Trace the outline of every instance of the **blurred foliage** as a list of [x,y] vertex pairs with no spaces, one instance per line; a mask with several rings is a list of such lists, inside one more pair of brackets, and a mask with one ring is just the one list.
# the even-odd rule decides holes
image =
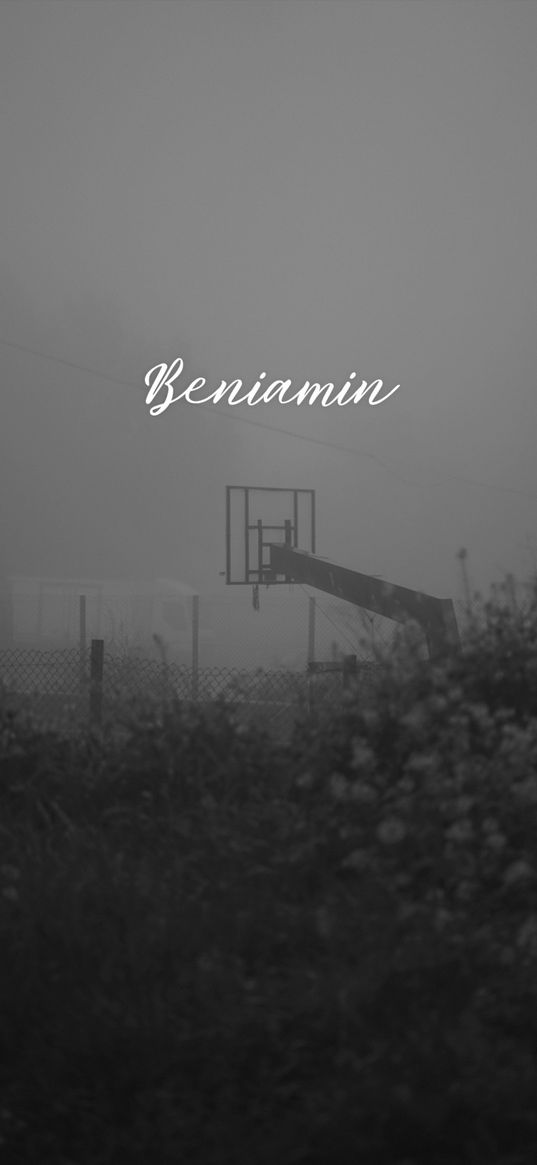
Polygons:
[[288,744],[240,723],[224,700],[202,709],[172,699],[165,705],[132,706],[122,724],[69,736],[47,733],[4,703],[0,716],[0,940],[1,1145],[5,1160],[54,1165],[108,1165],[123,1162],[314,1165],[330,1161],[379,1165],[524,1165],[537,1158],[537,594],[521,610],[507,588],[483,604],[459,651],[434,665],[419,658],[411,635],[403,635],[365,695],[350,687],[338,708],[304,710]]

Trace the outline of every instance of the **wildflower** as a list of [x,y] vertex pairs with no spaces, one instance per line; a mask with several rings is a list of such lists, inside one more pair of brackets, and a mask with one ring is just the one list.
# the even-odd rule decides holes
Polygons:
[[532,915],[525,921],[519,929],[516,940],[517,946],[532,955],[537,955],[537,915]]
[[515,714],[513,710],[508,708],[500,708],[495,711],[495,719],[498,723],[505,724],[513,720]]
[[371,768],[375,762],[375,757],[373,752],[370,747],[359,740],[353,741],[353,749],[351,765],[352,768]]
[[341,868],[355,870],[361,870],[367,867],[370,861],[368,854],[363,850],[355,849],[342,861]]
[[309,789],[312,787],[314,779],[312,774],[309,771],[298,776],[296,780],[296,784],[298,788],[305,789]]
[[463,795],[457,798],[455,805],[456,811],[459,815],[464,816],[471,811],[476,801],[472,797]]
[[349,787],[346,778],[340,773],[336,772],[331,775],[330,782],[330,789],[333,796],[336,800],[341,801],[345,800],[348,795],[348,791]]
[[490,715],[486,705],[483,703],[476,703],[468,705],[468,711],[475,722],[483,727],[489,727],[492,723]]
[[446,830],[446,838],[450,841],[458,843],[463,843],[471,841],[473,839],[474,833],[472,825],[468,820],[464,820],[456,822]]
[[474,893],[474,888],[471,882],[467,880],[462,880],[456,890],[456,896],[459,901],[465,902],[470,900]]
[[482,828],[484,832],[489,833],[494,833],[498,832],[499,828],[499,824],[496,818],[492,817],[488,817],[483,820],[482,824]]
[[15,881],[19,880],[20,876],[20,870],[16,867],[10,864],[5,864],[0,867],[0,874],[7,880],[11,881]]
[[6,886],[2,891],[2,896],[6,899],[10,901],[19,901],[19,892],[15,886]]
[[511,864],[504,873],[504,885],[509,886],[520,882],[527,881],[535,877],[535,873],[529,862],[524,859],[519,859]]
[[434,923],[436,930],[443,931],[449,924],[452,920],[452,913],[444,908],[441,908],[436,911],[434,918]]
[[397,844],[405,838],[407,831],[405,824],[399,818],[391,817],[384,820],[379,826],[377,830],[377,836],[383,844]]
[[505,836],[500,832],[488,833],[485,842],[486,846],[496,852],[499,852],[504,849],[506,844],[507,844]]
[[434,755],[430,754],[414,754],[407,760],[405,768],[407,773],[414,774],[422,774],[426,775],[434,771],[436,767],[436,759]]
[[463,689],[459,686],[452,686],[449,690],[449,698],[452,703],[459,703],[463,700],[464,696]]
[[379,720],[378,712],[373,709],[364,709],[361,713],[361,721],[366,731],[374,729],[377,725]]
[[426,723],[426,717],[424,711],[421,707],[416,707],[412,709],[405,715],[400,718],[400,725],[408,729],[412,732],[419,733],[424,727]]
[[445,712],[448,706],[446,699],[442,696],[431,696],[428,702],[431,712],[436,713],[441,713]]
[[350,795],[354,801],[360,802],[366,804],[373,804],[378,798],[377,791],[368,783],[364,781],[354,781],[350,787]]
[[537,803],[537,777],[531,776],[520,782],[515,782],[512,787],[514,794],[521,800],[531,804]]

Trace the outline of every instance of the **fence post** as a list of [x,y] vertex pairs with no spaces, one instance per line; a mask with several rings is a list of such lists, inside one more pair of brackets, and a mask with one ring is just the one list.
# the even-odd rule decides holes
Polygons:
[[312,662],[315,658],[315,641],[316,619],[316,602],[315,597],[310,596],[308,603],[308,644],[307,657],[308,663]]
[[163,658],[161,666],[161,703],[162,713],[165,714],[169,706],[171,688],[169,674],[169,666],[166,658]]
[[192,700],[196,700],[198,696],[199,666],[199,595],[196,594],[192,596],[192,663],[191,686],[191,694]]
[[[316,619],[316,602],[315,597],[310,596],[308,602],[308,632],[307,661],[308,667],[315,659],[315,641]],[[308,712],[311,714],[313,710],[313,675],[308,669],[308,677],[307,681],[308,689]]]
[[343,685],[344,689],[348,689],[351,678],[356,676],[357,670],[357,658],[355,654],[345,655],[343,662]]
[[79,677],[81,690],[83,689],[86,677],[86,651],[87,643],[86,620],[86,595],[79,595]]
[[90,667],[90,720],[92,724],[100,724],[102,717],[103,685],[104,643],[103,639],[92,639],[91,644]]

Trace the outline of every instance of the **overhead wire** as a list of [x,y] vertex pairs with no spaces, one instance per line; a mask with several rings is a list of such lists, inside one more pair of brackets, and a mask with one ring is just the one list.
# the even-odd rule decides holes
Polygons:
[[[361,645],[350,638],[346,631],[331,618],[326,609],[321,606],[318,599],[315,598],[316,607],[330,624],[332,625],[339,635],[343,637],[352,648],[357,651]],[[299,587],[307,597],[310,597],[308,592],[304,584],[298,583]]]

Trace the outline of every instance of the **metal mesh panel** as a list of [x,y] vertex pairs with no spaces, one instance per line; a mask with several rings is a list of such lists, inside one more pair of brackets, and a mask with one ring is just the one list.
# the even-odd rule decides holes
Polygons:
[[88,664],[79,651],[73,649],[50,651],[7,649],[0,652],[0,687],[11,706],[18,710],[30,712],[34,717],[51,725],[78,725],[87,717],[87,684]]
[[[336,704],[341,700],[342,678],[340,674],[310,676],[304,671],[249,669],[226,667],[200,668],[195,671],[189,667],[142,658],[108,655],[105,650],[101,685],[103,717],[112,717],[140,700],[155,704],[175,699],[201,705],[223,700],[232,707],[239,720],[284,735],[290,730],[299,712],[320,704]],[[0,682],[4,696],[12,707],[25,711],[49,726],[76,729],[90,720],[90,650],[83,657],[75,650],[43,652],[20,649],[0,650]],[[365,665],[358,669],[358,684],[365,690],[372,673]]]

